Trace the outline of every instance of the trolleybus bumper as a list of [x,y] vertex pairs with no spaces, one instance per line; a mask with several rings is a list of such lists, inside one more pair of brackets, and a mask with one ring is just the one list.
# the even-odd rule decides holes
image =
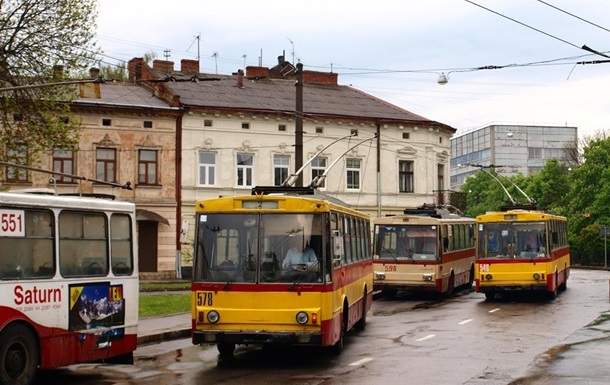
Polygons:
[[508,285],[486,286],[480,286],[479,291],[484,293],[489,292],[499,293],[504,292],[508,292],[531,291],[547,291],[547,286],[543,284],[541,285]]
[[322,342],[321,333],[276,332],[272,333],[266,332],[258,332],[252,331],[248,332],[212,331],[195,331],[192,336],[193,344],[213,343],[217,343],[221,342],[239,344],[286,344],[309,345],[319,346]]
[[431,291],[438,291],[438,288],[435,282],[423,282],[419,283],[402,283],[398,284],[386,283],[381,284],[377,283],[374,284],[374,291],[393,290],[418,291],[422,291],[426,292]]

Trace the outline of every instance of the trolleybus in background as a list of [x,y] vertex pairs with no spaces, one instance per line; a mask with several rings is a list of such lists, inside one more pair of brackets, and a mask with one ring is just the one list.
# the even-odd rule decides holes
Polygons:
[[374,219],[374,228],[375,247],[374,256],[374,280],[375,290],[381,290],[383,294],[392,296],[398,289],[417,290],[427,290],[439,293],[451,294],[456,286],[471,285],[474,279],[475,247],[475,220],[459,216],[441,208],[424,206],[418,209],[406,209],[404,215],[386,217]]
[[559,291],[566,288],[570,265],[570,251],[567,238],[567,223],[565,217],[534,210],[514,209],[500,212],[489,212],[476,218],[479,236],[478,243],[476,281],[476,291],[485,293],[487,299],[493,299],[496,293],[500,292],[531,289],[546,291],[550,297],[555,297]]
[[32,381],[36,368],[53,368],[77,363],[106,360],[121,362],[132,362],[137,339],[138,305],[137,244],[134,236],[135,220],[135,204],[103,199],[17,193],[0,193],[0,384],[26,384]]
[[372,259],[370,253],[370,230],[368,216],[342,205],[312,196],[299,196],[282,194],[264,195],[260,194],[204,200],[196,203],[197,228],[194,282],[192,286],[193,344],[217,343],[221,358],[231,358],[236,344],[269,344],[278,343],[323,346],[333,346],[336,352],[342,351],[345,334],[354,327],[365,328],[366,315],[372,303],[373,278]]

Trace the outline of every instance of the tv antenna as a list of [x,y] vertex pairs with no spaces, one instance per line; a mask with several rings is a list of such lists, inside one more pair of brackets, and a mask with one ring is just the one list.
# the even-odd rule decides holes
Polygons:
[[210,56],[214,58],[215,64],[215,74],[218,74],[218,63],[217,65],[218,55],[219,55],[218,52],[215,52]]
[[289,38],[287,38],[291,45],[291,54],[292,60],[291,62],[294,66],[295,62],[295,46],[294,41]]
[[171,55],[171,50],[169,49],[165,49],[163,52],[163,54],[164,58],[167,62],[170,57]]

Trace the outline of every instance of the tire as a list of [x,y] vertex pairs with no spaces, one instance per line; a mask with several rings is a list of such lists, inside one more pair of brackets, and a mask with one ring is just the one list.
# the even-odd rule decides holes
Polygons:
[[450,296],[454,293],[455,289],[455,277],[453,272],[451,272],[451,274],[449,278],[447,290],[445,294],[446,296]]
[[555,279],[554,287],[553,291],[547,292],[547,298],[551,300],[556,298],[558,295],[558,284],[557,286],[558,278],[558,274],[557,271],[554,275],[554,281]]
[[489,291],[485,291],[487,292],[484,292],[486,300],[489,301],[493,301],[495,298],[495,292]]
[[341,329],[339,339],[331,348],[331,352],[335,355],[340,355],[344,349],[344,339],[347,332],[348,316],[349,309],[347,303],[344,303],[343,312],[342,316]]
[[381,293],[384,298],[390,299],[394,298],[397,292],[397,290],[395,289],[382,289],[382,293]]
[[134,357],[133,352],[131,352],[126,354],[110,358],[104,361],[110,364],[114,364],[133,365],[134,363]]
[[235,350],[235,343],[220,342],[218,344],[217,342],[217,347],[219,354],[219,358],[222,360],[229,360],[233,359]]
[[366,328],[367,307],[367,293],[366,289],[365,289],[363,297],[363,308],[361,317],[359,321],[357,322],[355,326],[358,331],[364,331]]
[[28,385],[33,382],[38,364],[39,358],[39,350],[35,335],[26,327],[22,325],[13,325],[5,329],[0,335],[0,384],[5,385]]

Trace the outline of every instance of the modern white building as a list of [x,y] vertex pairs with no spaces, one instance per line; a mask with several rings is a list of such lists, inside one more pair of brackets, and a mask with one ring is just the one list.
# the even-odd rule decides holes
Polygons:
[[509,176],[518,174],[529,175],[542,169],[547,160],[556,159],[566,163],[570,161],[569,156],[577,146],[577,128],[565,126],[506,125],[505,125],[489,125],[451,138],[451,157],[450,168],[452,189],[459,189],[466,179],[480,170],[472,165],[476,164],[485,166],[496,165],[499,173]]

